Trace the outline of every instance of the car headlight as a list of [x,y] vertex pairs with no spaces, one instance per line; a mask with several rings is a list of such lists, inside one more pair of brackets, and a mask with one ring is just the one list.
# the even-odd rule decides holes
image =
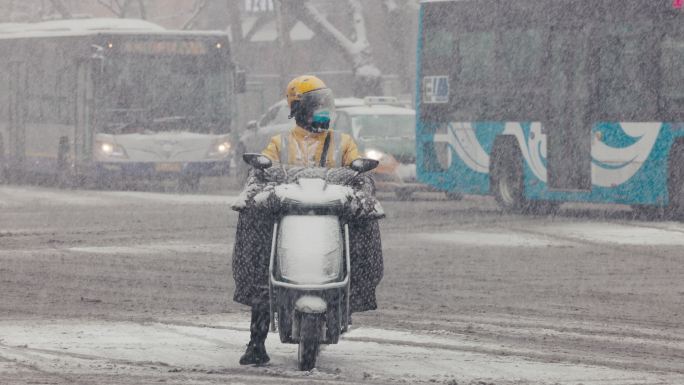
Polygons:
[[230,141],[223,139],[216,141],[212,143],[209,153],[209,157],[224,157],[230,154],[232,147]]
[[373,149],[369,149],[365,151],[365,157],[371,159],[379,161],[384,157],[384,155],[381,151]]
[[96,143],[96,148],[99,153],[107,157],[128,157],[123,147],[115,143],[102,141]]

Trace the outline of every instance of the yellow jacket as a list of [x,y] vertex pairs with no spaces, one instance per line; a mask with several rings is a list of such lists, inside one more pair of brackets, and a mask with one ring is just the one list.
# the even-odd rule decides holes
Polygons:
[[[296,126],[286,134],[277,135],[271,138],[270,142],[261,153],[273,161],[298,166],[319,166],[326,136],[330,135],[330,141],[327,155],[326,166],[327,168],[347,166],[354,160],[360,157],[356,144],[352,138],[348,134],[337,133],[332,130],[320,133],[312,133],[298,126]],[[281,152],[285,145],[287,148],[287,153]]]

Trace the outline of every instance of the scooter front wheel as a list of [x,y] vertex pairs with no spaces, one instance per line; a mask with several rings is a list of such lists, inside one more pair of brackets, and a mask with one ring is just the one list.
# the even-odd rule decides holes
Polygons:
[[317,356],[319,351],[321,326],[319,316],[310,314],[303,314],[300,324],[300,339],[298,351],[298,362],[299,370],[305,371],[309,371],[315,368]]

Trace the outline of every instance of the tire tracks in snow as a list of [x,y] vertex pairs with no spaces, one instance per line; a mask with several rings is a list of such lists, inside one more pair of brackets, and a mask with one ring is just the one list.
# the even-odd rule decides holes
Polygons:
[[[619,370],[654,371],[678,374],[684,374],[684,367],[674,368],[670,365],[663,365],[644,363],[637,357],[629,361],[622,356],[618,359],[612,359],[587,356],[586,352],[581,351],[571,352],[566,351],[546,352],[538,350],[508,347],[495,347],[493,342],[474,341],[468,336],[443,330],[434,330],[430,332],[416,333],[405,330],[388,330],[421,338],[428,336],[432,338],[443,337],[445,333],[453,340],[459,338],[464,343],[452,342],[446,343],[434,342],[423,342],[407,339],[397,339],[366,336],[354,336],[354,331],[364,331],[368,334],[373,334],[372,328],[352,329],[351,334],[342,335],[340,342],[374,343],[383,346],[413,347],[482,354],[489,356],[515,356],[547,363],[562,363],[598,366]],[[528,339],[530,334],[538,336],[553,330],[561,338],[575,338],[586,339],[593,345],[603,343],[615,343],[626,349],[635,346],[643,347],[648,344],[669,349],[673,360],[684,360],[684,347],[681,343],[684,339],[675,337],[670,339],[667,335],[642,333],[638,338],[626,332],[620,333],[600,329],[573,327],[569,331],[564,328],[541,324],[522,323],[514,324],[490,321],[489,326],[496,326],[497,330],[474,331],[479,337],[487,337],[501,345],[500,337],[513,335]],[[158,324],[166,326],[163,330],[222,346],[228,345],[223,341],[173,329],[174,326],[223,329],[248,333],[249,329],[229,326],[213,326],[188,322],[162,322]],[[538,333],[526,333],[537,328]],[[677,343],[679,347],[669,346]],[[484,323],[478,322],[478,327]],[[650,337],[655,337],[656,343]],[[511,330],[511,326],[517,329]]]
[[[0,361],[14,364],[24,369],[46,376],[58,378],[74,385],[91,383],[82,381],[78,377],[94,376],[92,372],[67,375],[51,370],[41,369],[39,365],[49,365],[46,361],[50,361],[54,364],[54,359],[47,360],[39,358],[44,355],[60,359],[67,358],[82,361],[99,361],[117,365],[125,372],[127,368],[143,369],[147,372],[157,370],[163,370],[167,372],[154,377],[156,382],[160,382],[160,377],[176,374],[193,377],[204,376],[227,376],[231,383],[240,380],[261,384],[269,383],[280,384],[285,383],[300,384],[304,381],[314,381],[318,384],[358,384],[358,381],[335,378],[334,374],[304,372],[300,374],[274,369],[266,366],[256,369],[251,367],[237,368],[227,368],[201,369],[168,364],[164,362],[150,361],[138,361],[126,359],[119,359],[91,354],[74,353],[50,349],[32,348],[27,346],[13,347],[0,343]],[[33,361],[33,364],[22,363],[17,359],[8,358],[2,355],[3,349],[7,353]],[[380,385],[386,382],[368,379],[364,383]],[[215,382],[216,378],[207,378],[208,382]],[[208,339],[206,341],[216,343],[220,341]],[[188,337],[196,337],[189,334],[183,334]]]
[[7,363],[13,364],[20,368],[30,372],[38,373],[43,376],[47,376],[57,378],[64,381],[69,384],[79,385],[83,383],[72,376],[57,372],[45,370],[38,367],[36,363],[29,364],[22,362],[18,359],[14,359],[3,356],[2,351],[12,350],[16,354],[32,360],[35,362],[35,356],[28,354],[22,354],[21,352],[17,352],[15,348],[0,343],[0,361]]

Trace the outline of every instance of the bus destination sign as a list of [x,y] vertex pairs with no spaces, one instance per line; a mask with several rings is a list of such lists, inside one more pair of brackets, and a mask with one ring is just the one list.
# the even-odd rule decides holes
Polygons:
[[207,54],[208,49],[205,43],[198,41],[190,41],[186,40],[180,41],[168,40],[166,41],[128,41],[123,43],[122,48],[123,51],[128,53],[147,54],[163,54],[180,55],[197,56]]

